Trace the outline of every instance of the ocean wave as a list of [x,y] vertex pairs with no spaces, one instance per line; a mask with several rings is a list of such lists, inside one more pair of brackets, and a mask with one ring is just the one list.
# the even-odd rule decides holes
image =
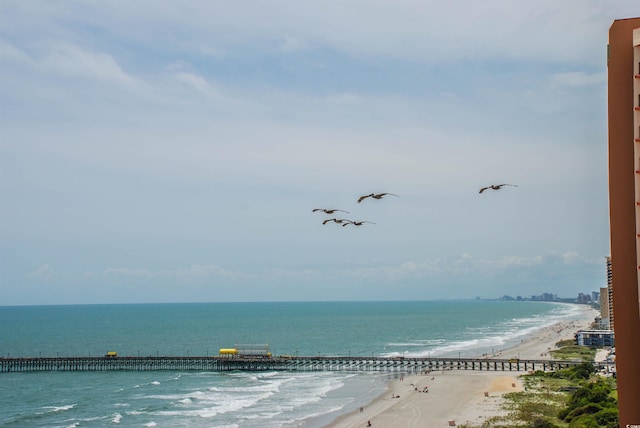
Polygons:
[[[251,382],[249,377],[244,377],[243,384],[230,387],[222,385],[182,394],[157,394],[141,396],[140,399],[166,402],[164,409],[149,409],[143,412],[137,411],[127,412],[128,415],[144,416],[169,420],[174,418],[187,420],[221,418],[223,414],[228,418],[247,421],[252,426],[259,421],[270,421],[281,420],[285,414],[307,414],[310,409],[318,408],[310,413],[321,415],[326,413],[324,402],[329,394],[344,387],[345,382],[359,375],[351,373],[312,372],[308,373],[283,373],[273,372],[259,380]],[[341,406],[334,403],[330,411]],[[342,405],[350,400],[341,399]]]
[[427,339],[423,340],[418,340],[403,342],[391,342],[387,344],[387,346],[394,347],[419,347],[430,346],[440,344],[446,342],[444,339]]
[[49,413],[54,413],[61,412],[73,409],[77,406],[77,403],[72,404],[63,406],[45,406],[41,408],[44,409]]
[[507,346],[515,345],[524,338],[556,323],[575,318],[582,314],[583,308],[573,304],[555,304],[548,312],[530,316],[510,318],[494,324],[481,326],[470,326],[465,328],[460,338],[445,340],[435,340],[431,339],[389,343],[387,348],[397,348],[380,354],[384,357],[393,357],[424,358],[433,357],[476,356],[498,350]]
[[305,414],[304,418],[300,419],[301,420],[292,419],[285,421],[284,426],[292,425],[295,423],[303,422],[321,417],[325,415],[342,411],[344,409],[344,405],[334,405],[332,406],[325,407],[314,412],[310,412]]

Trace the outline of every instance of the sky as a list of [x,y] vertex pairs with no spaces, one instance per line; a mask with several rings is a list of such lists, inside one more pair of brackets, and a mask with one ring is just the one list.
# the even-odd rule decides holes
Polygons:
[[[0,305],[249,301],[416,300],[533,296],[546,292],[569,298],[605,287],[609,236],[607,158],[606,45],[613,20],[640,16],[637,0],[483,0],[476,0],[204,1],[98,1],[0,0]],[[322,222],[330,217],[372,222],[356,226]],[[394,195],[356,202],[361,195],[386,192]],[[479,193],[480,187],[505,183],[515,185]],[[329,216],[313,208],[344,209]]]

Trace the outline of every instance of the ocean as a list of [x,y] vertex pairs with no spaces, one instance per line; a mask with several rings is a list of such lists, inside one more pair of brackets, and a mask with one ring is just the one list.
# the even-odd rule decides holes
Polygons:
[[[578,305],[558,303],[474,300],[453,301],[222,303],[41,306],[0,307],[0,357],[98,356],[114,350],[121,356],[216,356],[220,348],[232,348],[237,344],[267,344],[274,355],[337,356],[470,357],[505,349],[518,343],[528,334],[559,321],[576,318],[582,311]],[[245,427],[320,428],[342,414],[364,405],[383,392],[392,373],[323,372],[157,372],[48,372],[0,374],[0,425],[10,427],[92,427],[115,426],[150,427]]]

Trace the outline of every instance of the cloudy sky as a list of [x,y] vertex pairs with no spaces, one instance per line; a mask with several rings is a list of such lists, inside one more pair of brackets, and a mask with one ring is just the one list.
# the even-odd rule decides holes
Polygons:
[[[147,302],[337,300],[391,300],[526,296],[549,292],[568,298],[606,285],[605,258],[609,253],[607,178],[606,47],[612,20],[640,15],[637,0],[536,0],[476,0],[204,1],[46,1],[0,0],[0,305]],[[373,222],[357,226],[321,222],[331,217],[313,208],[339,208],[338,217]],[[359,195],[384,192],[395,193],[382,199],[357,202]],[[518,185],[478,194],[481,187],[500,182]]]

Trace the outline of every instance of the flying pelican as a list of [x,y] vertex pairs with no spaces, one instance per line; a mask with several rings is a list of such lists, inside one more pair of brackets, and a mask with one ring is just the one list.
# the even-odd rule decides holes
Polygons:
[[348,221],[341,225],[344,227],[348,225],[349,224],[351,224],[355,226],[360,226],[364,224],[364,223],[377,224],[369,221]]
[[383,196],[388,195],[396,196],[397,197],[398,195],[390,193],[381,193],[377,194],[371,193],[372,194],[360,196],[357,202],[359,203],[363,201],[365,199],[371,197],[375,199],[382,199]]
[[486,190],[490,189],[495,190],[499,190],[504,186],[509,186],[518,187],[517,185],[509,184],[500,184],[496,185],[492,185],[485,187],[481,188],[478,193],[482,193]]
[[312,212],[322,211],[323,212],[327,214],[332,214],[338,211],[340,212],[349,213],[348,211],[337,209],[326,209],[316,208],[318,209],[313,209]]
[[351,220],[346,219],[330,218],[332,219],[327,219],[322,222],[323,225],[327,225],[325,224],[332,221],[335,223],[340,224],[351,223]]

